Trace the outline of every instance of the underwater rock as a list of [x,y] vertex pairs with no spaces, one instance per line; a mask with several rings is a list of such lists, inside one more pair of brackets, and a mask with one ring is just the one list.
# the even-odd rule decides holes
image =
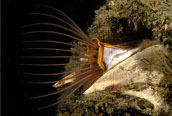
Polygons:
[[148,39],[157,40],[160,44],[153,45],[146,48],[138,52],[124,61],[120,63],[106,72],[86,91],[85,90],[84,96],[80,96],[80,92],[76,92],[71,98],[62,103],[58,105],[58,112],[59,116],[113,116],[111,115],[126,116],[171,116],[172,112],[172,55],[171,51],[172,47],[172,1],[168,0],[108,0],[100,9],[96,10],[96,15],[92,25],[89,27],[88,31],[91,37],[97,37],[102,41],[108,43],[117,44],[134,41]]
[[171,79],[172,72],[171,67],[172,69],[172,65],[169,59],[172,57],[169,51],[160,44],[158,44],[147,48],[137,53],[116,66],[108,71],[101,77],[84,93],[86,95],[81,97],[75,96],[71,98],[63,104],[59,105],[58,111],[64,115],[79,115],[92,116],[101,114],[106,115],[123,115],[125,116],[142,115],[146,114],[152,116],[157,115],[157,116],[161,115],[166,116],[170,115],[172,103],[167,100],[169,100],[167,96],[172,94],[169,89],[172,83],[172,77]]
[[146,37],[155,39],[159,40],[165,44],[167,48],[172,48],[172,1],[170,0],[107,0],[106,4],[101,7],[97,10],[95,11],[96,15],[94,19],[93,24],[89,27],[88,32],[90,35],[90,37],[96,37],[103,41],[107,43],[111,43],[117,44],[125,42],[138,40],[143,39]]

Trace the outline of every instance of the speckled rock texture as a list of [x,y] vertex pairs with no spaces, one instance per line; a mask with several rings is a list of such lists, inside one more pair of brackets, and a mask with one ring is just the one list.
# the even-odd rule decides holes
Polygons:
[[[172,82],[172,63],[170,51],[165,48],[160,44],[154,45],[143,50],[137,53],[108,71],[98,80],[84,93],[85,95],[81,97],[77,96],[77,95],[72,97],[64,103],[60,104],[58,110],[60,115],[87,116],[108,115],[131,116],[145,115],[150,116],[160,116],[158,115],[166,116],[170,116],[172,108],[171,109],[172,104],[170,96],[172,95],[170,90]],[[106,86],[111,85],[110,88]]]
[[149,37],[153,37],[153,38],[161,41],[164,42],[167,47],[170,47],[172,43],[172,1],[170,0],[107,0],[107,3],[104,5],[99,9],[95,11],[96,15],[93,23],[88,30],[90,37],[96,37],[103,41],[116,44],[127,41],[144,39],[145,36]]
[[80,89],[69,99],[62,103],[58,105],[58,115],[61,116],[171,116],[172,112],[172,52],[171,54],[172,46],[172,0],[108,0],[105,4],[97,10],[95,11],[96,13],[93,23],[88,30],[90,37],[98,37],[101,41],[112,44],[117,44],[139,40],[149,39],[153,40],[157,40],[159,44],[153,45],[146,48],[140,51],[135,54],[111,69],[105,72],[102,77],[98,80],[85,92],[83,96],[80,96]]

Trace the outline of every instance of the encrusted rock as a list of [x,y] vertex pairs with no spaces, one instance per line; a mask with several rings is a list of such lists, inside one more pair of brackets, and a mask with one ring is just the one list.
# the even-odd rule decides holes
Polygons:
[[158,44],[149,47],[137,53],[126,60],[122,62],[108,71],[98,80],[85,92],[83,97],[75,96],[70,99],[63,104],[59,105],[59,112],[63,113],[63,115],[67,114],[72,115],[85,115],[92,116],[97,115],[101,113],[111,115],[122,115],[126,116],[130,115],[132,116],[137,113],[141,115],[145,114],[153,116],[155,115],[159,116],[160,115],[170,115],[171,111],[171,106],[172,104],[169,98],[171,94],[170,90],[172,85],[172,63],[170,51],[165,48],[162,44]]

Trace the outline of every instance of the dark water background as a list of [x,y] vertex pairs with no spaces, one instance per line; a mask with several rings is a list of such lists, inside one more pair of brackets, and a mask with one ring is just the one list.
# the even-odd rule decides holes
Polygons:
[[[23,75],[23,70],[20,65],[20,60],[22,44],[21,43],[22,36],[21,35],[22,31],[21,27],[29,22],[29,13],[33,12],[35,6],[40,4],[52,6],[57,8],[61,10],[67,14],[86,32],[87,27],[91,24],[94,16],[95,15],[94,10],[98,8],[105,3],[105,0],[4,0],[2,6],[2,28],[3,26],[2,33],[2,88],[2,116],[51,116],[55,115],[56,107],[49,109],[39,111],[35,108],[44,102],[49,102],[50,99],[46,99],[35,101],[29,100],[30,96],[28,95],[34,91],[34,87],[30,87]],[[52,98],[55,99],[57,98]]]

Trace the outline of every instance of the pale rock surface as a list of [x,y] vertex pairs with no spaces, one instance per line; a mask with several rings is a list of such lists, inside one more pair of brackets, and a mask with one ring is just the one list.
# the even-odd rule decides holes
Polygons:
[[161,92],[158,87],[162,82],[164,78],[171,78],[170,75],[172,75],[172,64],[169,63],[170,55],[169,51],[165,48],[164,49],[163,45],[158,44],[147,48],[143,50],[138,52],[124,61],[120,63],[116,66],[107,71],[104,75],[97,80],[84,94],[86,95],[94,92],[106,90],[111,86],[113,89],[109,91],[113,92],[116,89],[120,90],[121,94],[124,94],[141,98],[141,99],[145,99],[152,103],[155,111],[162,109],[166,112],[170,111],[169,110],[169,105],[166,103],[162,93],[166,90],[166,88],[162,88]]

